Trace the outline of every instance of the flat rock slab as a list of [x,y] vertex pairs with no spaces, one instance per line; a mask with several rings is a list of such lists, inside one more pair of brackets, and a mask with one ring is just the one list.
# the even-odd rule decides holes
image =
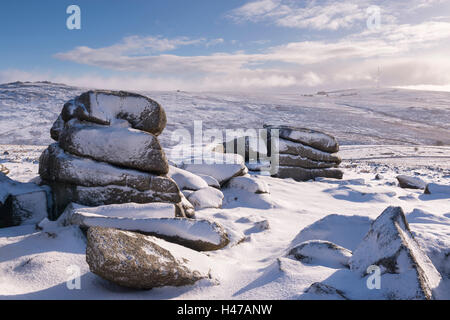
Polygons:
[[188,171],[173,166],[169,166],[169,171],[168,176],[174,180],[178,186],[180,190],[191,190],[195,191],[204,188],[208,187],[207,183],[204,179],[197,175]]
[[[78,207],[68,207],[62,217],[60,223],[64,225],[77,225],[85,229],[92,227],[99,227],[112,228],[137,232],[158,237],[170,242],[176,243],[198,251],[209,251],[221,249],[229,243],[229,238],[223,227],[216,223],[208,220],[195,220],[183,218],[174,218],[174,207],[167,208],[165,204],[157,204],[152,206],[147,206],[147,211],[133,209],[128,212],[126,210],[118,211],[117,208],[113,208],[109,212],[107,206],[100,209],[86,209]],[[154,216],[169,214],[172,217],[163,217],[159,218]],[[163,211],[158,214],[157,209]]]
[[341,164],[342,160],[337,154],[333,153],[324,152],[305,145],[301,143],[295,142],[280,138],[278,139],[274,138],[270,140],[272,150],[278,150],[278,154],[289,154],[300,157],[322,162],[333,162],[337,164]]
[[116,126],[106,126],[86,123],[75,120],[70,120],[65,126],[59,137],[59,144],[61,148],[70,153],[77,156],[90,158],[98,161],[105,162],[127,168],[159,174],[164,174],[168,173],[169,167],[166,156],[159,143],[158,139],[154,135],[141,131],[126,127]]
[[410,230],[403,211],[400,207],[388,207],[372,224],[368,233],[353,253],[350,263],[351,270],[363,276],[367,275],[369,266],[378,266],[381,271],[381,289],[385,297],[391,299],[431,299],[439,297],[439,285],[442,280],[440,275],[427,255],[423,252]]
[[341,179],[343,178],[343,172],[338,169],[306,169],[298,167],[287,167],[279,166],[277,173],[272,176],[282,178],[291,178],[297,181],[306,181],[314,179],[320,177],[326,178]]
[[138,94],[121,91],[113,91],[97,90],[84,93],[64,105],[61,115],[62,120],[66,122],[72,119],[76,119],[86,121],[107,125],[111,125],[118,120],[126,120],[132,128],[148,132],[155,135],[159,135],[165,128],[167,121],[166,115],[164,110],[158,102],[146,97]]
[[415,177],[408,176],[402,175],[400,175],[396,177],[398,181],[401,188],[415,189],[419,189],[423,190],[426,186],[426,182],[419,178]]
[[337,167],[337,162],[325,162],[312,160],[301,156],[297,156],[288,154],[279,154],[279,166],[295,167],[299,167],[307,169],[315,169],[332,168]]
[[121,286],[136,289],[149,289],[167,286],[182,286],[191,285],[201,279],[209,278],[209,258],[200,253],[165,241],[154,237],[113,229],[95,227],[88,230],[87,239],[86,260],[92,273]]
[[[182,200],[181,194],[176,186],[172,190],[159,192],[155,190],[141,191],[133,188],[117,186],[112,185],[103,187],[87,187],[57,182],[43,181],[51,187],[54,206],[54,211],[51,217],[54,220],[58,218],[68,205],[72,202],[93,207],[114,204],[135,203],[142,204],[158,202],[163,202],[176,204],[180,204]],[[184,216],[184,212],[180,212],[178,216]]]
[[130,169],[124,169],[107,163],[79,157],[73,155],[65,152],[56,144],[52,144],[43,153],[40,158],[39,165],[39,174],[43,180],[55,182],[60,182],[88,187],[103,187],[113,185],[133,188],[142,191],[152,190],[156,192],[165,192],[172,193],[177,192],[177,186],[174,180],[167,177]]
[[335,137],[332,136],[323,132],[318,131],[305,128],[300,128],[291,126],[265,125],[263,126],[270,131],[275,129],[279,129],[279,137],[288,140],[301,143],[314,148],[325,152],[334,153],[339,151],[339,145]]
[[294,257],[296,259],[305,263],[322,265],[334,268],[339,268],[348,267],[352,252],[347,249],[328,241],[316,240],[310,240],[302,243],[296,246],[289,251],[289,255]]

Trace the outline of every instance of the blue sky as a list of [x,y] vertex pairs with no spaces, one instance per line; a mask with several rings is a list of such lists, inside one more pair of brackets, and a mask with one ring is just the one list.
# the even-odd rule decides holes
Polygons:
[[[248,1],[226,0],[146,0],[115,1],[101,0],[72,1],[58,0],[48,1],[17,0],[0,2],[0,35],[4,48],[0,52],[0,82],[48,80],[89,87],[104,87],[114,89],[158,90],[300,90],[337,89],[355,87],[374,86],[379,77],[381,85],[450,90],[450,1],[435,0],[359,1],[312,0],[256,0]],[[77,4],[81,10],[81,30],[68,30],[66,26],[67,6]]]

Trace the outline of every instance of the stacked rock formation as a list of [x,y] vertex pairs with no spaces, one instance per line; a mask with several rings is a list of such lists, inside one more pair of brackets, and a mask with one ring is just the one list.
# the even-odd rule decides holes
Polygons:
[[176,216],[193,216],[193,209],[184,205],[183,197],[176,183],[166,175],[169,170],[167,158],[157,138],[164,129],[167,121],[165,111],[158,103],[146,97],[132,93],[107,91],[89,91],[66,103],[59,117],[51,129],[51,136],[57,143],[50,145],[42,154],[40,160],[39,173],[43,183],[52,187],[53,206],[52,219],[56,219],[64,210],[69,203],[73,202],[88,206],[98,206],[111,204],[164,202],[176,204],[177,209]]
[[[336,154],[339,150],[339,145],[336,139],[331,135],[318,131],[308,129],[289,126],[282,126],[264,125],[264,128],[268,130],[268,151],[274,150],[278,150],[278,154],[270,154],[272,161],[272,167],[275,166],[276,172],[274,176],[281,178],[292,178],[298,181],[305,181],[320,177],[342,179],[344,173],[336,167],[341,163],[341,158]],[[278,135],[273,131],[278,130]]]

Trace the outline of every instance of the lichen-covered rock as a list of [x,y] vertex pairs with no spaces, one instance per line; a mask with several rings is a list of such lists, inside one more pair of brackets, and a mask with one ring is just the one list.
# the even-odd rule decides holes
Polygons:
[[271,149],[278,150],[278,154],[288,154],[321,162],[333,162],[337,164],[337,165],[341,163],[342,159],[336,154],[332,154],[318,150],[300,143],[295,142],[287,140],[281,138],[277,139],[273,138],[269,141],[271,145]]
[[39,172],[40,176],[43,180],[55,182],[60,182],[88,187],[99,187],[113,185],[133,188],[140,191],[145,191],[152,190],[156,192],[167,192],[172,193],[177,192],[177,186],[173,180],[167,177],[130,169],[125,169],[114,166],[107,163],[78,157],[65,152],[56,144],[52,144],[42,153],[39,163]]
[[316,240],[310,240],[302,243],[296,246],[289,251],[288,255],[292,256],[296,259],[305,263],[308,263],[322,265],[334,268],[348,267],[348,262],[352,255],[351,251],[328,241]]
[[59,135],[59,146],[65,151],[77,156],[90,158],[95,160],[142,171],[160,174],[164,174],[168,173],[169,167],[166,156],[159,143],[158,139],[152,134],[126,127],[116,126],[105,126],[101,125],[84,123],[77,120],[71,120],[65,124],[64,128]]
[[250,177],[242,176],[241,177],[237,177],[233,178],[227,183],[227,187],[230,188],[234,188],[244,190],[249,192],[252,193],[260,194],[265,193],[270,193],[267,184],[262,180],[254,177]]
[[299,167],[307,169],[316,169],[329,168],[333,168],[338,166],[336,162],[329,162],[317,161],[302,157],[288,154],[279,154],[279,165],[281,166],[294,167]]
[[64,125],[65,123],[61,116],[61,114],[54,123],[50,131],[51,138],[56,141],[58,141],[60,132],[64,129]]
[[417,177],[406,176],[404,175],[400,175],[396,177],[398,181],[401,188],[416,189],[425,189],[426,185],[426,182],[425,182],[421,179]]
[[430,299],[439,297],[439,286],[442,278],[428,257],[422,250],[412,234],[410,230],[403,211],[400,207],[388,207],[372,224],[368,233],[353,253],[350,263],[351,270],[356,272],[362,276],[366,275],[369,266],[378,266],[381,270],[381,289],[385,297],[391,299]]
[[263,125],[269,132],[275,129],[279,130],[279,137],[288,140],[301,143],[311,147],[325,152],[334,153],[339,151],[339,145],[335,137],[325,133],[318,131],[304,128],[300,128],[291,126],[279,125]]
[[97,275],[121,286],[136,289],[149,289],[166,286],[182,286],[191,285],[201,279],[209,278],[209,260],[205,255],[154,237],[113,229],[94,227],[88,230],[87,239],[86,260],[92,272]]
[[223,193],[219,190],[215,188],[211,187],[207,187],[194,192],[187,197],[188,201],[193,205],[195,209],[214,208],[221,208],[224,197]]
[[125,120],[130,124],[132,128],[148,132],[157,136],[164,130],[167,121],[164,109],[155,101],[144,96],[132,93],[121,91],[113,91],[97,90],[83,93],[83,94],[65,104],[61,114],[62,120],[67,122],[72,119],[76,119],[106,125],[110,125],[119,120]]
[[[172,189],[152,190],[140,191],[134,188],[110,185],[102,187],[87,187],[57,182],[43,181],[51,187],[54,209],[50,218],[54,220],[58,218],[68,205],[72,202],[93,207],[105,205],[130,203],[131,202],[141,204],[157,202],[164,202],[177,204],[182,201],[181,194],[175,184]],[[180,216],[184,216],[184,213],[180,213]]]
[[308,169],[296,167],[279,166],[276,174],[272,175],[275,177],[282,178],[291,178],[297,181],[306,181],[314,179],[320,177],[326,178],[341,179],[343,178],[343,172],[338,169]]

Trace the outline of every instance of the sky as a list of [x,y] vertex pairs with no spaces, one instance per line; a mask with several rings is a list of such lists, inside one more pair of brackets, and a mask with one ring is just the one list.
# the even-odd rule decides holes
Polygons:
[[[50,81],[85,87],[132,90],[243,91],[286,91],[305,92],[379,86],[450,91],[450,0],[345,1],[327,0],[252,0],[248,1],[226,0],[83,0],[15,0],[0,2],[0,37],[3,47],[0,51],[0,82],[25,81]],[[78,17],[73,10],[67,11],[74,4],[81,10]],[[79,21],[79,28],[72,28]]]

